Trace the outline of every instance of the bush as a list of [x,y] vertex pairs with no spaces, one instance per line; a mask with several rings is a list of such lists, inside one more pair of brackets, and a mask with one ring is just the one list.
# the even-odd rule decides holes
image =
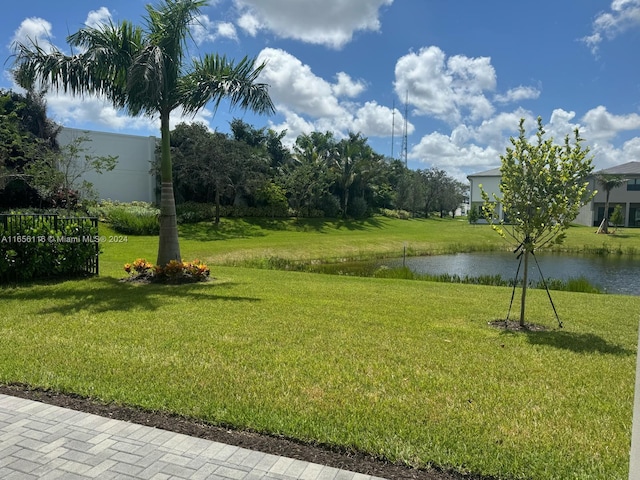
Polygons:
[[309,215],[312,217],[319,216],[317,217],[335,218],[339,217],[340,213],[340,203],[337,197],[330,194],[325,194],[319,201],[317,205],[318,209],[318,215],[313,214]]
[[360,219],[368,217],[368,205],[365,199],[361,197],[357,197],[352,199],[347,209],[348,211],[348,215],[356,219]]
[[380,214],[385,217],[392,218],[407,220],[411,218],[411,213],[405,210],[397,210],[385,209],[381,209]]
[[468,215],[468,219],[469,223],[474,224],[476,224],[480,218],[479,212],[477,207],[474,204],[469,211]]
[[188,202],[182,204],[176,205],[177,219],[178,223],[184,223],[186,224],[212,220],[215,218],[215,205],[206,203]]
[[55,215],[14,214],[3,215],[0,224],[0,282],[23,281],[60,276],[69,276],[90,273],[97,273],[98,235],[97,220],[84,217],[59,217]]
[[120,203],[118,202],[105,201],[97,206],[89,209],[90,213],[98,217],[107,223],[111,224],[112,228],[120,233],[132,235],[157,235],[159,232],[159,218],[160,210],[150,204],[143,202]]

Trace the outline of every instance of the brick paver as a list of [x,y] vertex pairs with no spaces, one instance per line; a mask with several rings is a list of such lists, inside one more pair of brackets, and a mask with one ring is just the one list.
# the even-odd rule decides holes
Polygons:
[[263,453],[149,427],[111,419],[19,398],[0,394],[0,479],[69,479],[198,480],[216,479],[255,480],[259,479],[280,480],[300,479],[309,480],[376,480],[374,477],[311,463]]

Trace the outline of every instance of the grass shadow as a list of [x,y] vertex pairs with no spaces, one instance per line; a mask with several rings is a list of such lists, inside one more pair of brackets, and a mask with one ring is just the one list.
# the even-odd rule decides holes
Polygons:
[[222,219],[217,225],[212,222],[202,222],[194,224],[182,224],[179,228],[181,237],[188,240],[205,241],[227,240],[231,239],[265,237],[269,231],[288,231],[324,233],[328,230],[337,230],[344,229],[352,231],[364,231],[372,229],[379,229],[383,227],[383,222],[377,218],[369,218],[361,220],[312,218],[273,218],[245,217],[233,219]]
[[16,300],[28,302],[46,302],[46,305],[37,312],[44,315],[53,314],[69,315],[83,312],[94,314],[109,312],[156,311],[176,298],[185,299],[196,302],[217,301],[230,301],[257,302],[260,298],[235,296],[231,294],[234,284],[229,282],[216,284],[214,280],[204,283],[195,283],[182,285],[140,284],[125,283],[111,277],[96,277],[91,279],[61,284],[51,288],[18,288],[13,290],[7,289],[3,290],[1,296],[9,300]]
[[610,343],[601,337],[597,335],[586,333],[579,333],[563,331],[525,331],[522,332],[526,334],[528,342],[533,345],[546,346],[570,351],[581,354],[590,354],[597,353],[621,356],[636,355],[635,350],[630,349]]
[[239,238],[249,238],[262,237],[267,236],[260,226],[243,221],[235,221],[231,222],[222,220],[217,225],[212,222],[203,222],[195,224],[184,224],[179,226],[180,237],[188,240],[203,241],[208,241],[225,240]]
[[348,219],[342,220],[338,220],[336,223],[336,229],[342,229],[342,228],[353,231],[363,231],[368,230],[372,228],[382,228],[383,224],[378,218],[372,217],[367,219],[357,220],[352,220]]

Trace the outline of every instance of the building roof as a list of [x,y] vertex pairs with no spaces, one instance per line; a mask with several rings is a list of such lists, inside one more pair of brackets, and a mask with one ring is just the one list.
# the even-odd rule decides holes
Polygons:
[[622,175],[640,175],[640,162],[636,161],[632,161],[627,163],[594,172],[594,174],[599,174]]
[[501,171],[500,167],[493,169],[468,175],[467,178],[476,177],[501,177]]

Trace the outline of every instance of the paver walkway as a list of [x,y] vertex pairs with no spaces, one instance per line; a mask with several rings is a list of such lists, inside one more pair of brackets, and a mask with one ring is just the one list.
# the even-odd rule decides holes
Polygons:
[[374,480],[376,477],[250,450],[131,423],[107,418],[28,400],[0,394],[0,478],[4,480],[22,479],[67,480],[94,478],[103,479],[148,479],[152,480],[179,479],[219,479],[252,480],[264,478],[278,480],[298,479],[321,480]]

